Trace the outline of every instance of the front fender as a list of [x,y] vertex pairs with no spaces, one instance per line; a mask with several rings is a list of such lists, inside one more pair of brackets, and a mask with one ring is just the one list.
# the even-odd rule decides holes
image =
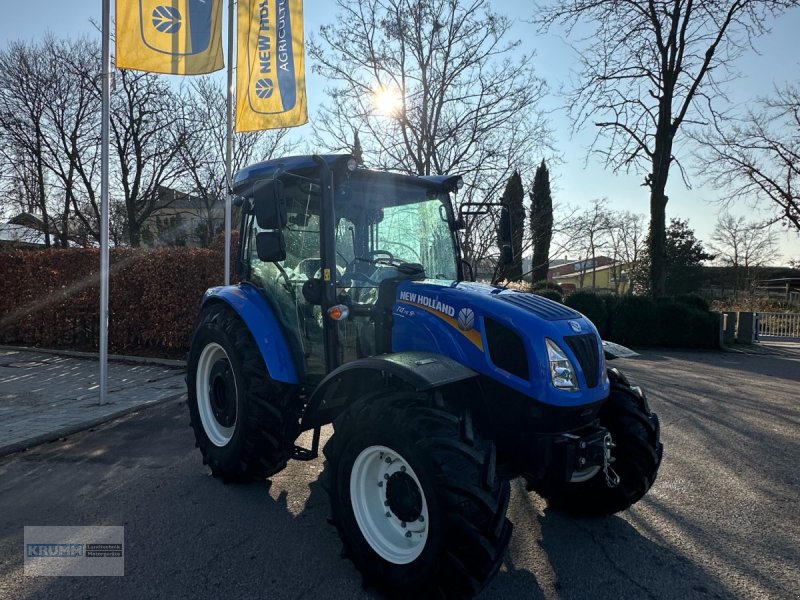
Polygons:
[[256,288],[251,285],[241,285],[210,288],[203,296],[203,306],[213,302],[223,302],[232,308],[247,326],[263,357],[270,376],[273,380],[293,384],[300,382],[290,349],[280,324],[271,307]]
[[478,376],[476,372],[448,357],[430,352],[399,352],[391,354],[373,356],[347,363],[333,371],[320,383],[312,394],[305,412],[301,429],[306,430],[330,422],[351,403],[365,393],[379,389],[387,375],[398,379],[420,392]]

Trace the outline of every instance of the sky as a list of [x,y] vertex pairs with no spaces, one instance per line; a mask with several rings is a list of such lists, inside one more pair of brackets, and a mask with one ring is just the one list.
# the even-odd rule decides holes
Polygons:
[[[629,174],[615,175],[605,169],[597,158],[586,156],[595,132],[589,129],[572,134],[570,123],[561,108],[562,102],[556,92],[569,81],[571,72],[578,64],[570,46],[555,33],[541,34],[527,21],[533,16],[534,0],[499,0],[493,3],[494,9],[517,20],[511,34],[522,41],[521,52],[536,51],[534,66],[538,75],[546,80],[552,93],[546,100],[555,137],[556,150],[563,161],[550,167],[554,201],[558,204],[585,207],[594,199],[607,198],[612,209],[647,214],[650,207],[647,189],[642,187],[643,175]],[[750,51],[737,62],[736,67],[742,76],[726,87],[732,102],[744,104],[771,91],[774,85],[799,80],[800,62],[795,51],[797,32],[800,28],[800,8],[771,23],[772,32],[756,41],[757,53]],[[13,39],[32,40],[39,38],[48,30],[60,37],[87,35],[101,37],[91,20],[100,23],[102,0],[42,0],[33,19],[27,3],[2,0],[0,4],[0,48]],[[708,246],[720,207],[719,201],[724,192],[704,187],[699,175],[691,173],[691,157],[684,162],[690,167],[691,191],[685,187],[677,170],[671,170],[668,190],[667,218],[688,219],[698,238]],[[333,21],[332,0],[304,0],[306,37],[314,35],[322,24]],[[776,226],[780,242],[780,255],[773,264],[786,264],[789,259],[800,259],[800,236]],[[307,62],[309,112],[312,123],[317,108],[324,100],[325,81],[312,73]],[[759,215],[752,207],[741,204],[730,211],[754,221]],[[297,135],[311,135],[311,124],[297,129]]]

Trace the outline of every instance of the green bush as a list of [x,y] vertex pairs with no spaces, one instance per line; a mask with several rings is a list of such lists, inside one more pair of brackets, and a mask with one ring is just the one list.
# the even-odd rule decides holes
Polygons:
[[696,337],[697,348],[715,349],[720,347],[720,318],[719,313],[698,311],[693,322],[693,326],[698,333]]
[[610,338],[614,323],[614,316],[616,312],[620,297],[612,294],[609,294],[602,297],[605,305],[607,317],[606,321],[606,325],[604,333],[606,338]]
[[581,313],[593,323],[602,337],[607,337],[607,313],[605,303],[603,297],[592,292],[584,291],[576,291],[565,298],[564,303],[571,308]]
[[615,309],[611,319],[612,324],[609,339],[620,344],[638,346],[660,346],[660,333],[658,313],[656,304],[650,297],[636,296],[626,296],[620,298],[616,303]]
[[661,337],[661,345],[672,348],[687,348],[698,347],[698,338],[702,337],[704,328],[701,324],[698,330],[697,324],[705,314],[687,304],[670,299],[666,299],[658,303],[658,314]]
[[550,290],[556,293],[561,297],[563,297],[563,290],[560,285],[554,282],[545,280],[539,280],[541,281],[534,282],[531,286],[531,290],[536,293],[543,290]]
[[674,297],[674,301],[691,307],[702,312],[709,312],[710,306],[707,300],[696,294],[686,294],[682,295],[678,295]]
[[559,303],[563,303],[562,295],[554,290],[550,289],[540,289],[533,292],[534,294],[554,301]]

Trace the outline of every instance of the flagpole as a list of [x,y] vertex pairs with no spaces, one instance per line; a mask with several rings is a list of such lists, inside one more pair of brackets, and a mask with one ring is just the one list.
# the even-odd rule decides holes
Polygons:
[[234,41],[234,0],[228,0],[228,34],[227,74],[226,117],[226,144],[225,167],[225,240],[224,251],[225,255],[224,280],[224,285],[230,285],[231,228],[232,187],[231,183],[232,173],[232,159],[234,138],[233,127],[233,63]]
[[109,292],[109,152],[111,59],[110,54],[110,0],[103,0],[102,9],[102,97],[101,120],[101,169],[100,278],[100,404],[106,404],[108,391],[108,314]]

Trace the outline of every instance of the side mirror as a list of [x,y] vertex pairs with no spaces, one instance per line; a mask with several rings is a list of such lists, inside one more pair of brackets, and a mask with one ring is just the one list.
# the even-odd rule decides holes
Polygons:
[[256,246],[258,258],[262,261],[267,262],[279,262],[285,260],[286,254],[285,239],[281,230],[277,229],[276,230],[259,232],[256,236]]
[[507,206],[502,206],[501,211],[498,232],[502,250],[501,259],[503,264],[508,265],[514,262],[514,255],[512,243],[512,229],[510,212]]
[[256,183],[253,192],[253,201],[257,224],[261,229],[278,230],[286,226],[287,220],[287,212],[284,188],[282,181],[275,179]]

